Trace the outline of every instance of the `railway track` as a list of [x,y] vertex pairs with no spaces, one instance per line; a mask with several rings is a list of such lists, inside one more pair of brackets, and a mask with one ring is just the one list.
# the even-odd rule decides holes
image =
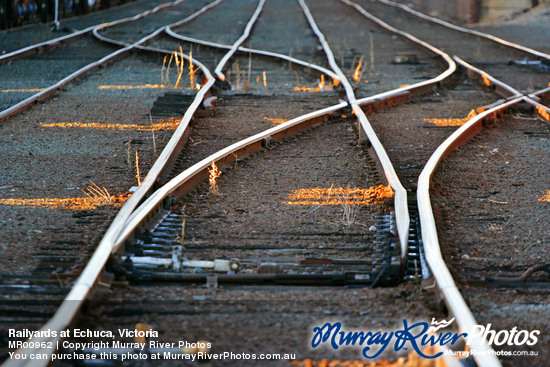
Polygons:
[[[354,65],[367,50],[333,53],[334,45],[347,43],[335,36],[325,38],[321,12],[321,6],[299,2],[327,57],[329,64],[349,102],[338,103],[338,89],[325,96],[327,108],[319,110],[318,102],[307,96],[289,110],[316,110],[260,133],[269,119],[240,136],[238,132],[219,139],[216,123],[226,123],[233,103],[238,117],[241,109],[274,99],[260,83],[251,94],[224,92],[219,97],[221,115],[198,121],[189,134],[186,127],[215,80],[208,68],[218,77],[218,88],[230,73],[223,73],[224,64],[248,37],[246,33],[221,57],[223,45],[193,40],[193,60],[209,60],[201,68],[208,79],[194,99],[186,99],[190,105],[172,138],[140,188],[126,203],[103,238],[96,252],[54,317],[44,328],[61,330],[69,326],[84,299],[99,301],[98,290],[114,279],[102,270],[112,253],[107,269],[115,275],[114,286],[130,281],[133,285],[111,297],[115,309],[89,327],[109,329],[131,328],[137,316],[154,324],[161,330],[166,341],[181,337],[221,339],[219,350],[230,349],[231,333],[219,314],[245,325],[259,346],[267,340],[260,327],[250,325],[246,315],[251,313],[266,320],[261,326],[278,328],[274,318],[296,323],[295,332],[301,336],[308,326],[294,314],[285,310],[297,308],[296,302],[285,303],[279,296],[271,296],[274,290],[310,302],[335,288],[314,290],[301,295],[299,285],[348,285],[348,289],[340,290],[341,299],[303,312],[316,319],[320,313],[352,322],[363,302],[380,303],[399,294],[409,301],[409,314],[421,317],[427,315],[425,295],[417,295],[406,283],[371,295],[358,295],[354,285],[396,284],[405,274],[414,280],[432,271],[437,289],[461,328],[467,330],[476,323],[439,255],[439,243],[430,204],[430,180],[441,158],[465,138],[458,133],[470,134],[500,110],[506,110],[520,103],[538,105],[538,113],[544,116],[545,92],[540,92],[538,102],[502,85],[485,70],[478,72],[460,59],[454,59],[462,68],[470,68],[475,83],[487,78],[506,102],[491,103],[490,95],[477,89],[469,82],[462,82],[458,90],[436,90],[444,83],[457,84],[447,78],[454,70],[455,61],[440,51],[430,47],[446,64],[440,76],[433,72],[427,81],[399,87],[397,79],[376,90],[378,95],[356,99],[355,93],[367,95],[364,85],[354,88],[338,64],[338,59]],[[382,123],[388,115],[401,109],[426,110],[443,98],[458,99],[457,110],[466,110],[481,99],[483,112],[475,118],[463,118],[467,123],[446,140],[450,128],[421,123],[411,134],[424,133],[420,149],[413,149]],[[198,183],[207,178],[215,163],[224,172],[217,184],[221,195],[215,195],[215,187]],[[133,44],[136,49],[154,53],[176,42],[164,37],[146,46]],[[279,76],[272,89],[284,95],[275,97],[279,104],[290,103],[282,91],[288,86],[289,75]],[[179,282],[206,284],[224,289],[221,295],[207,289],[172,285]],[[478,365],[499,365],[499,361],[488,354],[474,357]],[[123,33],[113,32],[123,47],[136,40]],[[254,59],[257,77],[262,67],[273,67],[273,61]],[[416,238],[409,235],[420,232],[428,253],[424,259]],[[183,308],[169,295],[174,292],[191,301]],[[415,102],[378,115],[370,115],[406,101]],[[250,48],[244,49],[237,66],[252,58]],[[417,160],[402,159],[405,154],[425,157],[426,167]],[[260,2],[246,29],[250,30],[264,3]],[[225,289],[224,284],[273,284],[269,286],[236,286]],[[174,39],[180,30],[159,26]],[[412,73],[436,70],[431,67],[408,68]],[[178,320],[189,327],[173,327],[170,314]],[[351,212],[352,223],[339,215],[340,210]],[[346,184],[372,189],[355,193]],[[367,205],[353,213],[354,199]],[[318,140],[333,142],[319,152]],[[96,36],[106,41],[109,33],[95,31]],[[280,107],[275,110],[277,116],[291,112]],[[350,106],[359,122],[348,119]],[[419,215],[415,214],[415,189],[417,193]],[[189,61],[188,47],[179,56]],[[398,31],[400,35],[414,42],[416,38]],[[329,311],[336,303],[343,313]],[[237,67],[231,81],[234,86],[239,71]],[[205,328],[200,317],[208,320],[211,326]],[[256,134],[231,145],[223,144]],[[210,277],[212,266],[221,273]],[[481,351],[488,347],[481,343],[474,348]],[[259,347],[252,345],[246,351],[257,352]],[[285,230],[281,231],[274,221],[283,223]],[[181,33],[194,33],[184,25]],[[541,127],[535,133],[544,135],[546,128]],[[423,167],[418,186],[414,181]],[[347,143],[338,148],[342,135]],[[320,57],[312,53],[310,64]],[[335,162],[327,168],[323,163],[330,160]],[[304,187],[314,181],[319,187]],[[251,306],[250,299],[262,300]],[[191,321],[188,314],[200,315]],[[304,130],[296,139],[289,137]],[[180,138],[190,136],[187,144]],[[154,308],[156,300],[165,301]]]
[[[450,54],[457,55],[474,66],[482,69],[487,73],[523,92],[531,93],[536,90],[540,90],[548,86],[543,76],[547,73],[548,55],[529,48],[510,43],[495,37],[485,36],[480,32],[469,30],[451,25],[440,21],[436,23],[429,17],[424,16],[421,18],[417,12],[412,16],[406,11],[407,7],[398,5],[390,1],[377,1],[369,5],[369,11],[374,15],[394,24],[399,24],[403,23],[402,30],[415,35],[436,47]],[[458,39],[459,36],[461,41],[446,42],[450,39]],[[361,1],[357,4],[365,4],[367,1]]]
[[64,33],[70,33],[108,22],[123,18],[135,16],[135,15],[151,9],[162,4],[162,1],[154,0],[144,0],[128,2],[115,8],[113,7],[102,11],[91,13],[86,16],[80,16],[62,19],[60,21],[59,31],[55,31],[53,23],[27,25],[0,31],[4,51],[8,53],[65,35]]

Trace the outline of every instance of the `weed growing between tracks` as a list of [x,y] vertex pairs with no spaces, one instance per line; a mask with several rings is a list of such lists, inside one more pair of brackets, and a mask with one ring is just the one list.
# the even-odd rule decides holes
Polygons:
[[211,167],[208,168],[209,174],[209,183],[210,185],[209,189],[209,193],[215,196],[216,196],[220,195],[219,190],[216,180],[221,176],[222,172],[222,171],[218,170],[218,168],[214,161],[213,160]]
[[[353,205],[352,199],[353,195],[350,190],[349,186],[343,189],[341,194],[337,192],[336,195],[338,199],[340,205],[343,211],[342,215],[341,222],[344,226],[349,227],[356,222],[357,216],[359,209],[359,205]],[[332,190],[332,185],[330,189]]]
[[139,165],[139,157],[138,152],[139,151],[135,150],[135,159],[136,175],[138,186],[142,185],[141,184],[141,179]]
[[387,199],[393,197],[393,191],[391,187],[382,185],[365,189],[347,186],[345,188],[332,185],[328,188],[311,188],[294,190],[289,196],[289,200],[282,203],[289,205],[316,205],[320,206],[333,205],[341,206],[343,211],[340,223],[349,228],[352,224],[360,224],[356,222],[360,205],[375,205],[383,203]]
[[[163,64],[161,70],[161,87],[167,88],[171,88],[177,89],[178,88],[182,78],[184,69],[184,64],[183,50],[180,45],[179,51],[174,51],[171,55],[167,65],[166,64],[167,56],[164,57]],[[194,68],[192,52],[191,50],[189,53],[189,64],[188,68],[189,70],[188,75],[190,80],[190,84],[189,89],[195,89],[195,77],[197,72],[199,68]],[[176,71],[177,79],[175,84],[172,88],[170,79],[170,71],[172,60],[175,60],[176,66]],[[197,90],[199,87],[197,84]]]

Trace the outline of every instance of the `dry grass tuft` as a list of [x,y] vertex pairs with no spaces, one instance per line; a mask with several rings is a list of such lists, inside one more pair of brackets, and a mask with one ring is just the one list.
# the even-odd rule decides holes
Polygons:
[[210,183],[209,192],[211,194],[217,196],[219,195],[219,189],[217,183],[217,178],[221,177],[222,172],[218,168],[214,161],[213,160],[211,167],[208,168],[209,174],[209,185]]

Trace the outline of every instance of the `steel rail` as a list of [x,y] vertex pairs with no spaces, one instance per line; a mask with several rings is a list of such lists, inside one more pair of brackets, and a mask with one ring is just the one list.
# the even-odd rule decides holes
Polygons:
[[498,37],[485,33],[473,30],[458,26],[434,17],[429,16],[421,12],[411,9],[404,5],[387,0],[376,0],[383,4],[399,8],[418,17],[460,32],[469,34],[484,38],[508,47],[516,49],[550,61],[550,55],[533,49],[510,42]]
[[457,68],[456,64],[450,56],[446,53],[408,33],[399,30],[371,14],[359,5],[349,0],[340,0],[345,4],[356,9],[360,13],[364,16],[377,24],[381,27],[406,39],[424,48],[441,57],[447,63],[447,69],[437,77],[408,86],[400,88],[373,96],[364,98],[357,100],[358,104],[363,105],[373,103],[378,100],[383,100],[391,98],[402,93],[409,92],[412,94],[419,94],[425,92],[426,88],[438,87],[444,81],[454,74]]
[[36,102],[44,99],[52,95],[59,89],[73,80],[93,69],[94,69],[111,61],[129,51],[133,47],[128,47],[116,51],[95,62],[89,64],[62,79],[53,85],[10,107],[0,112],[0,121],[12,116],[24,110],[32,104]]
[[99,60],[89,64],[81,68],[47,88],[16,104],[0,112],[0,121],[12,116],[24,110],[32,104],[36,102],[44,99],[52,95],[59,89],[80,76],[119,57],[131,51],[137,43],[136,44],[125,47],[114,52],[106,56]]
[[535,92],[528,95],[528,97],[538,102],[543,101],[548,101],[548,100],[550,97],[550,87],[543,89]]
[[68,40],[79,37],[84,35],[92,30],[93,26],[74,32],[68,35],[62,36],[51,40],[45,41],[22,48],[2,55],[0,57],[0,63],[2,63],[18,58],[22,57],[29,54],[33,52],[38,52],[39,49],[46,47],[50,47],[61,43]]
[[[100,280],[100,276],[112,252],[116,251],[124,242],[117,242],[120,232],[125,228],[130,216],[146,193],[146,187],[152,187],[155,182],[152,177],[158,174],[176,149],[180,140],[175,135],[185,136],[190,121],[206,94],[216,81],[209,71],[205,68],[208,81],[200,90],[191,105],[186,112],[175,133],[153,166],[141,185],[142,189],[138,189],[130,198],[121,209],[111,224],[91,258],[56,312],[50,320],[39,329],[43,331],[56,331],[56,335],[49,337],[39,337],[30,339],[38,345],[42,342],[52,342],[54,346],[61,339],[60,331],[67,329],[78,313],[84,302],[91,294],[95,286]],[[56,349],[42,348],[38,347],[27,350],[17,350],[15,354],[36,353],[47,355],[48,359],[39,360],[11,359],[4,364],[7,367],[24,366],[46,366]],[[154,37],[150,35],[126,48],[134,47],[140,41]]]
[[327,56],[330,66],[338,76],[345,90],[349,102],[354,112],[357,117],[361,127],[373,148],[382,166],[384,173],[389,184],[395,193],[394,200],[397,229],[400,246],[400,259],[402,266],[406,263],[408,247],[408,240],[410,220],[409,216],[406,190],[402,185],[388,156],[384,148],[362,109],[357,102],[353,89],[346,77],[339,67],[325,37],[318,27],[309,9],[303,0],[298,0],[313,31],[317,36]]
[[[473,315],[463,298],[452,277],[443,259],[440,248],[430,195],[431,179],[443,158],[482,129],[482,123],[483,119],[493,114],[507,109],[520,103],[525,97],[519,96],[498,106],[485,111],[472,118],[447,138],[435,151],[429,159],[419,177],[417,193],[417,198],[423,243],[427,262],[434,277],[437,287],[443,298],[449,311],[454,315],[461,330],[470,333],[477,324]],[[470,343],[470,349],[478,352],[473,357],[480,367],[502,366],[495,355],[490,353],[492,349],[484,340],[477,338]]]
[[455,55],[453,58],[459,65],[468,70],[469,75],[475,74],[479,75],[478,81],[482,81],[486,86],[494,90],[495,93],[504,98],[513,98],[524,95],[523,93],[504,83],[500,81],[488,74],[482,70],[473,66]]
[[222,71],[228,61],[247,38],[249,37],[251,29],[262,10],[265,0],[259,0],[258,5],[250,20],[247,24],[243,33],[239,39],[235,42],[229,52],[227,52],[218,64],[214,72],[222,81],[225,80],[225,76]]
[[[309,68],[314,69],[339,81],[338,75],[332,71],[321,66],[298,59],[282,54],[269,51],[243,47],[242,46],[237,48],[238,52],[248,53],[270,57],[287,61]],[[217,43],[198,39],[181,35],[173,31],[171,26],[166,29],[167,34],[172,37],[186,42],[198,44],[213,48],[230,49],[231,45]]]
[[70,34],[22,48],[0,56],[0,64],[15,58],[21,57],[32,52],[36,52],[41,48],[53,46],[68,40],[82,36],[92,31],[97,27],[108,27],[136,20],[157,12],[165,8],[177,5],[186,0],[177,0],[173,2],[160,5],[154,8],[138,14],[132,17],[124,18],[114,21],[91,26],[79,31]]
[[531,94],[530,95],[530,96],[541,97],[548,97],[550,94],[550,87],[543,89],[535,92]]
[[[133,44],[129,45],[110,54],[97,61],[89,64],[83,67],[49,87],[12,106],[11,107],[0,112],[0,121],[12,116],[24,110],[32,104],[36,102],[44,99],[52,95],[59,89],[80,76],[96,68],[115,60],[116,58],[121,57],[143,43],[144,43],[157,36],[163,30],[162,28],[157,30],[150,35],[145,37]],[[129,19],[135,20],[134,18],[138,19],[146,13],[148,15],[159,10],[167,6],[167,3],[152,10],[149,10],[134,17],[130,18],[125,18],[108,24],[110,25],[119,24],[130,21]],[[101,25],[91,27],[92,32],[98,28],[104,28],[105,23]],[[185,0],[178,0],[171,4],[179,3]]]

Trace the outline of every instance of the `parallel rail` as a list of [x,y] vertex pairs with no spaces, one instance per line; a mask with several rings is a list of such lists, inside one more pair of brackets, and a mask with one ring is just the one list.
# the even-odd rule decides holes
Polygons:
[[[98,60],[83,67],[43,90],[34,94],[28,98],[0,112],[0,121],[4,120],[23,111],[34,103],[45,99],[52,95],[58,90],[72,81],[92,70],[97,68],[124,56],[136,48],[142,45],[161,34],[162,28],[130,45],[128,45]],[[137,20],[141,18],[155,13],[163,9],[177,5],[185,0],[178,0],[174,2],[161,5],[151,10],[146,11],[133,17],[126,18],[96,26],[92,26],[70,35],[58,38],[31,46],[0,56],[0,63],[17,57],[21,57],[32,52],[36,52],[44,47],[49,47],[90,32],[97,32],[97,29],[102,29],[121,24]]]
[[414,15],[422,19],[441,25],[445,27],[459,32],[477,36],[481,38],[487,39],[505,46],[525,52],[545,60],[550,61],[550,55],[515,43],[510,42],[498,37],[482,32],[473,30],[458,26],[440,19],[433,17],[412,9],[405,5],[396,3],[389,0],[377,0],[378,2],[395,7],[399,8],[404,11]]

